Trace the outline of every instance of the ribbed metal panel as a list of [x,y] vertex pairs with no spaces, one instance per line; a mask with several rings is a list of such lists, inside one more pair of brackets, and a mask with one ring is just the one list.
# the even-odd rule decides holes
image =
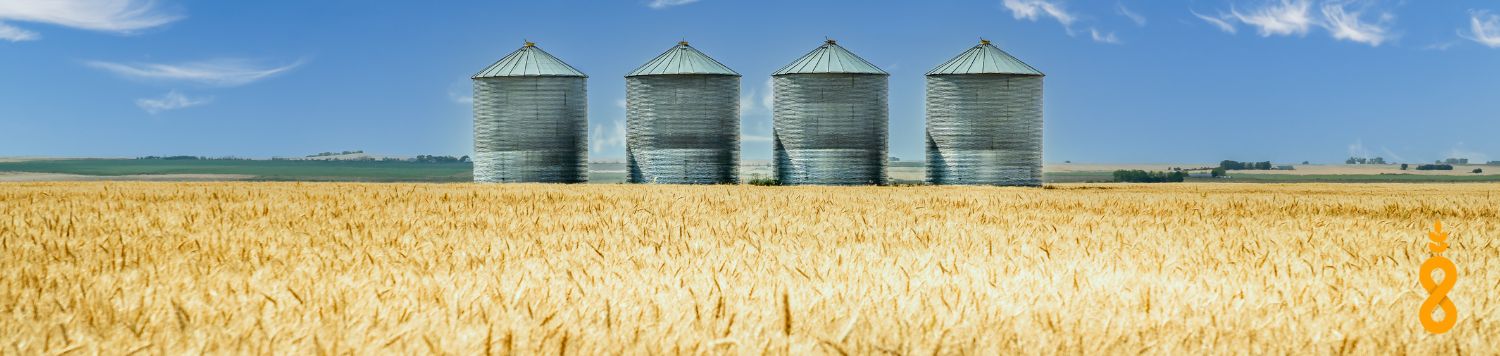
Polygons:
[[736,183],[738,179],[739,145],[739,90],[740,78],[736,75],[641,75],[627,77],[627,163],[630,183],[691,184]]
[[783,185],[850,185],[887,184],[888,142],[888,76],[881,74],[785,74],[774,76],[774,165],[776,177]]
[[476,182],[518,182],[581,183],[587,181],[587,125],[586,78],[573,76],[512,77],[474,78],[474,125],[475,135],[474,178]]
[[1040,186],[1042,175],[1043,77],[1035,75],[983,74],[927,75],[927,171],[926,182],[931,184]]

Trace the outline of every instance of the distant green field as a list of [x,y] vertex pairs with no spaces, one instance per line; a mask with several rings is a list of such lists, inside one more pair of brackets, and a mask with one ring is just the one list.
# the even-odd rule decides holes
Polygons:
[[1082,172],[1044,172],[1043,177],[1044,182],[1051,183],[1075,183],[1098,182],[1109,182],[1113,180],[1113,172],[1097,171],[1084,171]]
[[1428,175],[1406,174],[1369,174],[1359,175],[1337,174],[1301,175],[1283,174],[1240,174],[1228,179],[1194,179],[1190,181],[1200,182],[1283,183],[1421,183],[1446,182],[1500,182],[1500,175]]
[[[231,174],[252,176],[251,180],[274,181],[355,181],[380,182],[472,182],[472,165],[468,163],[422,163],[402,161],[230,160],[58,159],[15,162],[0,162],[0,172],[25,172],[107,176],[175,174]],[[1339,182],[1357,183],[1500,182],[1500,175],[1331,174],[1325,175],[1259,174],[1238,174],[1226,179],[1188,178],[1189,182],[1258,183]],[[1051,183],[1111,182],[1113,178],[1111,171],[1082,171],[1078,172],[1047,172],[1043,181]],[[625,182],[625,165],[621,163],[590,163],[590,182],[607,184]],[[892,162],[891,168],[892,184],[922,184],[922,162]],[[769,175],[769,167],[745,166],[746,180],[752,175]]]
[[[1229,178],[1188,178],[1187,182],[1214,183],[1413,183],[1472,182],[1500,182],[1500,175],[1427,175],[1405,174],[1336,174],[1314,175],[1274,174],[1236,174]],[[1113,182],[1113,172],[1096,171],[1084,171],[1082,172],[1049,172],[1044,174],[1046,183],[1054,183]]]
[[283,181],[370,181],[459,182],[472,180],[471,163],[422,163],[399,161],[317,161],[285,160],[197,160],[69,159],[65,160],[46,160],[15,162],[0,162],[0,171],[74,174],[83,175],[108,176],[168,174],[234,174],[255,176],[254,180]]

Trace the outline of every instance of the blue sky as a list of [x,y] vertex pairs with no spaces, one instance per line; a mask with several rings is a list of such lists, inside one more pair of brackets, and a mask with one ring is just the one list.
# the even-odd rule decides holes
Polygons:
[[924,121],[922,73],[975,44],[981,35],[1046,73],[1045,154],[1048,162],[1209,162],[1221,159],[1338,162],[1354,153],[1417,163],[1456,155],[1483,161],[1500,157],[1500,1],[1429,1],[1215,0],[1145,1],[1019,0],[823,1],[803,0],[425,1],[0,0],[0,156],[124,156],[176,154],[270,157],[356,149],[394,155],[471,153],[472,138],[469,76],[530,40],[588,74],[592,159],[622,159],[624,74],[684,39],[742,74],[744,158],[767,159],[770,155],[769,73],[817,46],[827,36],[891,73],[891,153],[905,159],[921,159]]

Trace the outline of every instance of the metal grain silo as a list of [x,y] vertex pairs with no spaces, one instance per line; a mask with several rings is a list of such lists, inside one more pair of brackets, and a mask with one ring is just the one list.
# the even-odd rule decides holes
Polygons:
[[980,44],[926,73],[927,113],[926,145],[927,159],[926,182],[932,184],[1040,186],[1042,177],[1043,73],[1013,57],[982,39]]
[[528,41],[521,49],[516,50],[472,77],[474,85],[474,117],[475,153],[472,159],[475,182],[522,182],[579,183],[587,181],[587,133],[586,75],[547,53]]
[[627,161],[629,182],[637,183],[696,184],[737,183],[739,151],[739,95],[740,75],[692,47],[685,41],[626,75],[627,97]]
[[776,178],[783,184],[851,185],[886,184],[888,157],[888,74],[875,66],[838,45],[829,39],[825,44],[773,73],[774,99],[774,166]]

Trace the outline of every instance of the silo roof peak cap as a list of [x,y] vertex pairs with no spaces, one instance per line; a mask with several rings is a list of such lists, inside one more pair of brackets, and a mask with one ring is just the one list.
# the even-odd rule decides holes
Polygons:
[[981,37],[980,40],[980,45],[991,45],[991,41],[987,39]]

